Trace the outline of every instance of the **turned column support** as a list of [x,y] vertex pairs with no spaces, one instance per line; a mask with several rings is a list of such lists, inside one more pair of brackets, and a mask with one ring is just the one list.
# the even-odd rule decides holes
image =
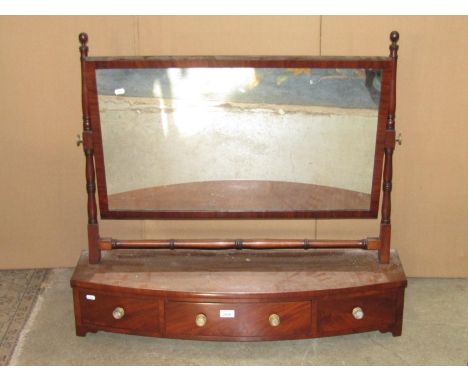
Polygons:
[[99,231],[97,218],[96,189],[94,159],[93,136],[90,120],[88,102],[86,88],[86,58],[88,54],[88,37],[86,33],[80,33],[79,37],[80,47],[81,72],[82,88],[82,101],[83,123],[83,135],[82,140],[86,163],[85,168],[87,199],[88,227],[88,237],[89,259],[90,263],[100,263],[99,235]]
[[384,155],[383,188],[380,234],[379,262],[383,263],[388,263],[390,258],[391,224],[391,197],[393,169],[393,154],[395,146],[395,120],[396,98],[396,78],[398,51],[398,47],[397,43],[399,39],[399,32],[393,31],[390,35],[391,44],[390,47],[390,57],[392,61],[392,75],[390,99],[389,107],[386,125],[386,136],[390,138],[385,140]]

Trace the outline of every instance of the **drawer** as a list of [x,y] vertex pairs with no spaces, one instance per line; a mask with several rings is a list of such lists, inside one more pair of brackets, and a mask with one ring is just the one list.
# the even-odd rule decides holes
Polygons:
[[103,328],[120,329],[137,333],[160,333],[159,312],[159,300],[155,298],[127,295],[115,295],[110,293],[87,291],[79,291],[78,295],[82,324],[89,324]]
[[396,317],[396,301],[394,293],[362,297],[344,298],[329,299],[320,301],[318,305],[318,323],[319,333],[324,335],[348,333],[370,330],[383,330],[395,323]]
[[169,301],[166,306],[166,336],[171,337],[207,337],[230,338],[252,337],[277,339],[284,338],[296,338],[307,337],[311,332],[311,307],[310,302],[260,303],[198,303]]

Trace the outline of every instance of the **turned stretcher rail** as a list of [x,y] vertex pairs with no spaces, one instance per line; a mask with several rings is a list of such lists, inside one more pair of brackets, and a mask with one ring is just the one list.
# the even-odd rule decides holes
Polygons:
[[249,249],[339,249],[350,248],[374,250],[379,249],[380,243],[379,238],[368,238],[360,240],[310,240],[306,239],[302,240],[291,239],[287,240],[281,239],[249,239],[243,240],[239,239],[235,240],[231,239],[225,240],[176,240],[172,239],[166,240],[121,240],[109,238],[101,238],[99,244],[100,250],[125,249],[168,249],[172,250],[179,249],[202,249],[204,250]]

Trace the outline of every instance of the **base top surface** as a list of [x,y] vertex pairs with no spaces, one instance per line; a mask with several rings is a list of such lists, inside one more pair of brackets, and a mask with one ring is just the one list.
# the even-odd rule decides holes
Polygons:
[[86,251],[81,256],[71,281],[72,286],[85,287],[101,286],[137,289],[154,293],[168,294],[175,293],[190,293],[200,295],[259,295],[307,293],[309,294],[368,287],[373,289],[406,286],[406,278],[397,252],[392,250],[389,264],[379,264],[377,251],[353,250],[277,251],[202,251],[167,251],[115,250],[102,253],[102,260],[100,264],[89,265]]

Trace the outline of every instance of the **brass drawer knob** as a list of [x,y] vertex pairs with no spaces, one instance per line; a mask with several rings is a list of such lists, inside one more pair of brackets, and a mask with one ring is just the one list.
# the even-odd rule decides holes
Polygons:
[[123,318],[125,314],[125,313],[124,309],[122,307],[118,307],[113,310],[112,314],[114,318],[114,319],[119,320]]
[[199,315],[198,313],[195,319],[195,324],[199,327],[204,327],[207,321],[207,316],[201,313]]
[[364,313],[361,307],[355,307],[354,309],[353,307],[352,313],[353,317],[357,320],[359,320],[363,318],[364,317]]
[[271,314],[269,317],[269,322],[271,326],[275,327],[280,325],[280,319],[279,315],[275,314]]

